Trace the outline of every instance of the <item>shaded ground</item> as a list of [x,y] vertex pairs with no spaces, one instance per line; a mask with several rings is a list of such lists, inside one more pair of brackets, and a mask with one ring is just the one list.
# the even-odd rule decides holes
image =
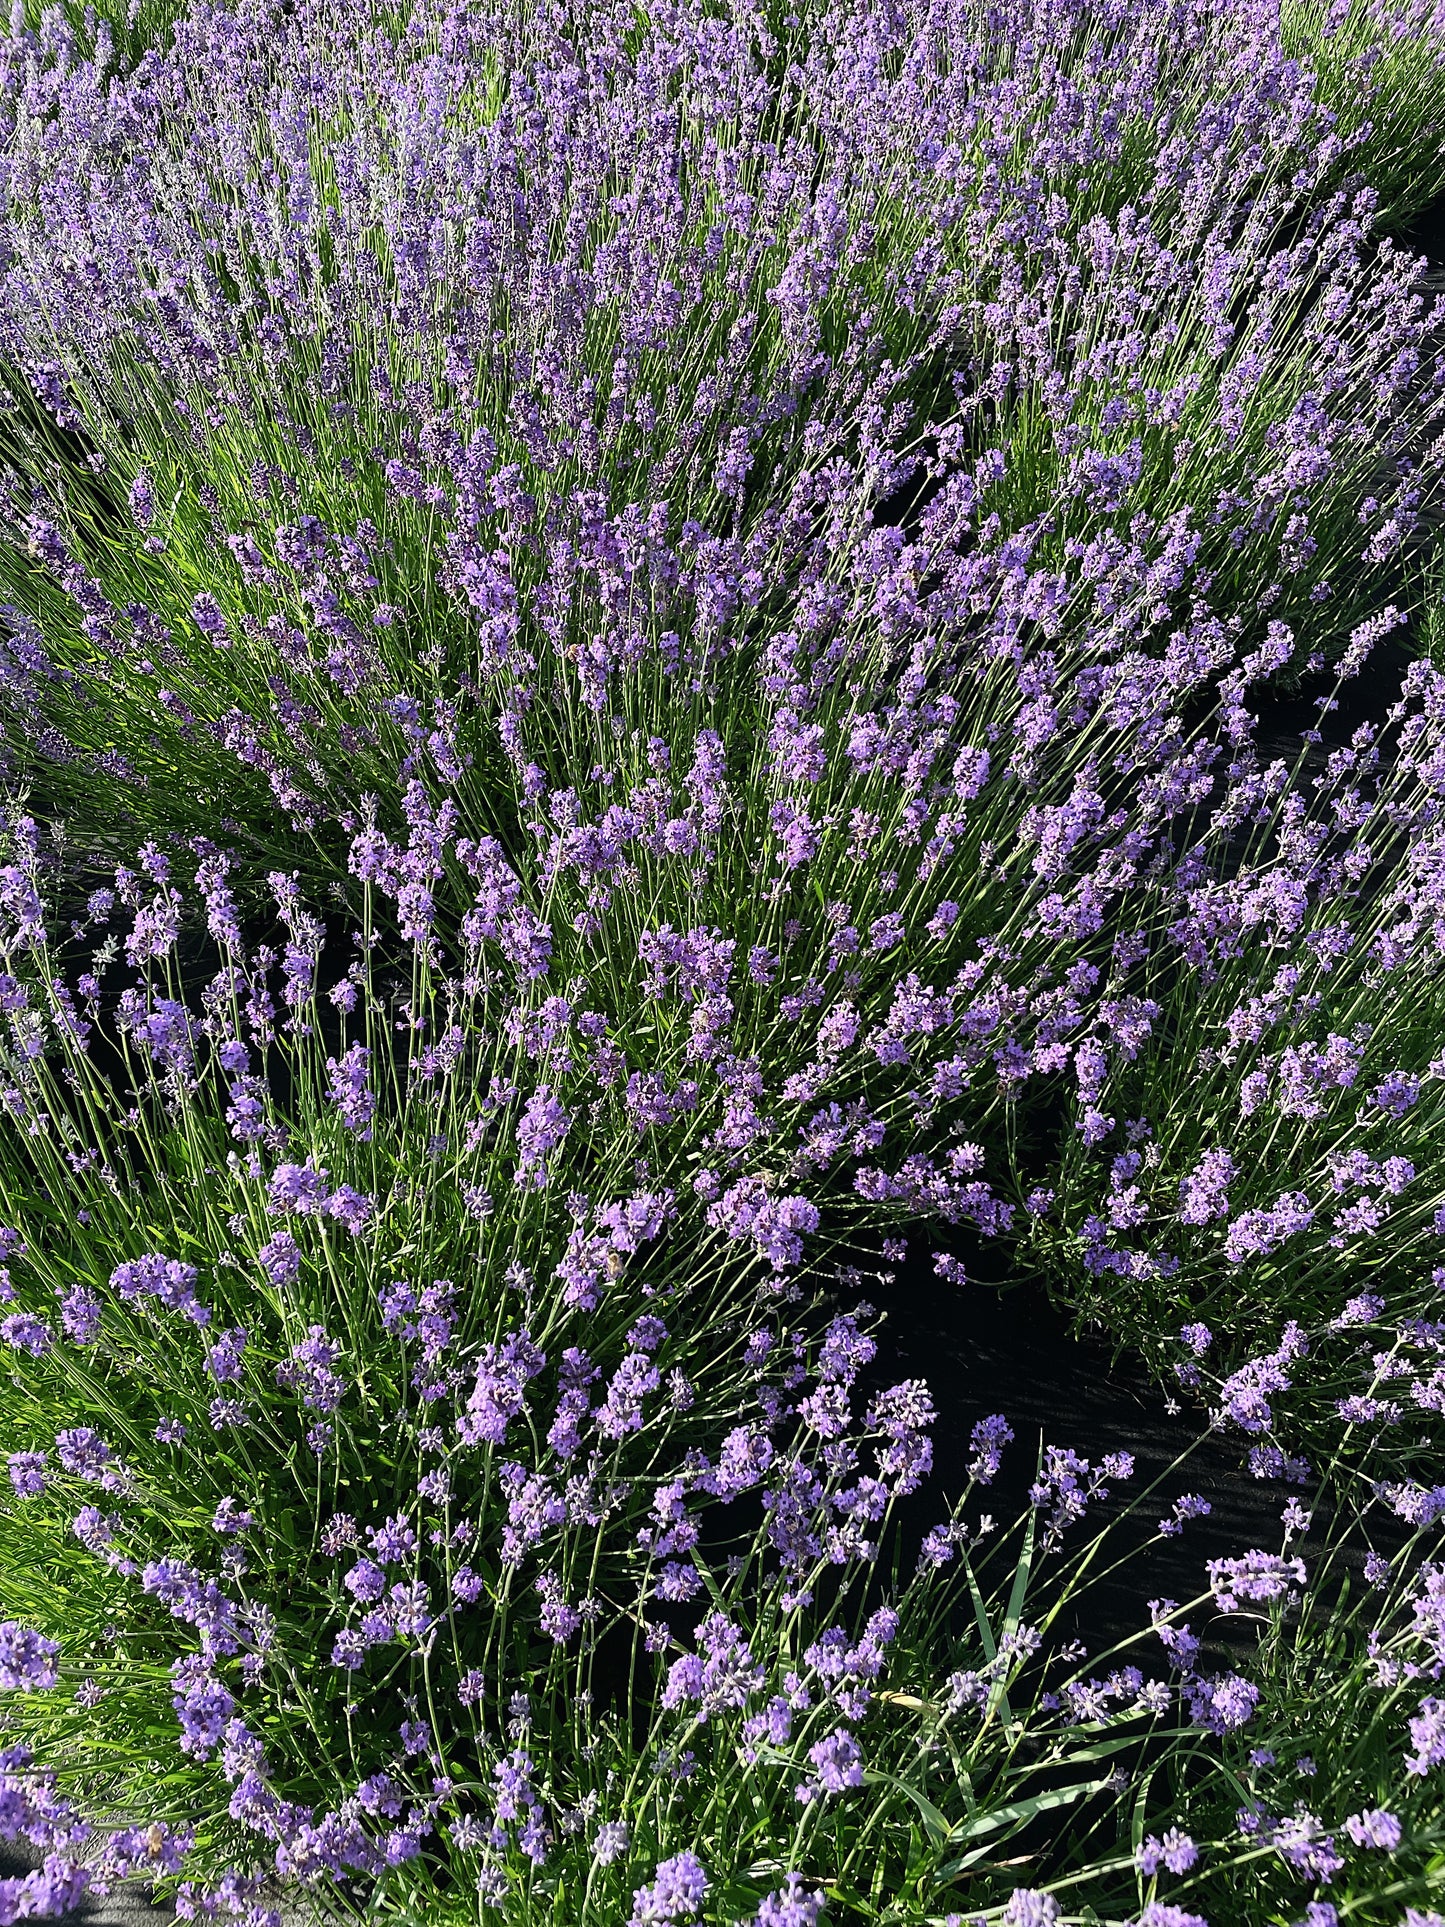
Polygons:
[[[1185,1601],[1204,1590],[1206,1560],[1280,1545],[1280,1511],[1291,1488],[1249,1475],[1238,1435],[1212,1434],[1197,1444],[1207,1422],[1199,1409],[1174,1409],[1143,1368],[1112,1364],[1107,1343],[1071,1338],[1066,1319],[1035,1280],[951,1285],[935,1275],[928,1239],[911,1239],[909,1256],[871,1296],[888,1315],[871,1377],[880,1384],[908,1375],[927,1380],[937,1408],[934,1475],[906,1512],[902,1529],[915,1543],[967,1483],[971,1428],[986,1414],[1001,1413],[1015,1432],[1000,1473],[980,1502],[1004,1525],[1023,1509],[1043,1445],[1069,1448],[1095,1465],[1107,1454],[1128,1452],[1136,1459],[1133,1479],[1111,1488],[1111,1500],[1068,1533],[1064,1550],[1093,1536],[1096,1522],[1114,1516],[1187,1450],[1191,1456],[1118,1533],[1118,1551],[1146,1542],[1180,1493],[1198,1493],[1212,1511],[1087,1593],[1072,1615],[1071,1633],[1098,1654],[1147,1623],[1146,1601],[1163,1596]],[[1212,1628],[1212,1637],[1237,1630],[1227,1621]]]

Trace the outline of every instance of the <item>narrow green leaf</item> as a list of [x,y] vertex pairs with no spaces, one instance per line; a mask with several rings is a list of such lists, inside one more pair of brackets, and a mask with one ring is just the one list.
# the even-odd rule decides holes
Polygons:
[[[1068,1787],[1047,1790],[1029,1799],[981,1811],[953,1831],[951,1842],[955,1845],[1001,1829],[1023,1824],[1043,1813],[1070,1805],[1104,1789],[1109,1783],[1106,1777]],[[954,1877],[994,1850],[994,1843],[990,1842],[939,1869],[937,1878],[941,1881]]]
[[922,1818],[925,1829],[935,1846],[942,1848],[952,1843],[952,1837],[948,1821],[939,1809],[916,1787],[892,1774],[876,1769],[867,1769],[864,1775],[865,1784],[888,1784],[900,1791],[916,1806]]
[[1029,1580],[1034,1549],[1037,1512],[1031,1509],[1029,1513],[1022,1545],[1007,1608],[1002,1637],[1005,1640],[1016,1631],[1020,1623]]
[[970,1560],[966,1552],[962,1556],[962,1562],[967,1575],[977,1623],[979,1628],[986,1660],[991,1661],[995,1658],[997,1650],[982,1597]]

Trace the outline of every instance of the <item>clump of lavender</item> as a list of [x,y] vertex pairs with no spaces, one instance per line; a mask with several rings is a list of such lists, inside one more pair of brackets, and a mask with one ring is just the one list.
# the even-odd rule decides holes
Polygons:
[[1413,662],[1382,727],[1361,726],[1349,744],[1325,753],[1309,744],[1292,769],[1283,761],[1223,796],[1161,898],[1159,964],[1176,972],[1170,992],[1174,1023],[1166,1053],[1151,1041],[1110,1075],[1108,1128],[1091,1147],[1081,1132],[1062,1162],[1053,1219],[1033,1222],[1032,1237],[1056,1255],[1077,1254],[1091,1300],[1147,1305],[1146,1323],[1167,1369],[1193,1390],[1213,1367],[1225,1419],[1257,1436],[1270,1430],[1274,1395],[1306,1380],[1326,1426],[1387,1427],[1412,1409],[1428,1422],[1433,1396],[1399,1358],[1371,1363],[1367,1333],[1396,1328],[1406,1349],[1434,1328],[1444,1270],[1437,1261],[1445,1198],[1440,1179],[1439,921],[1433,907],[1438,777],[1445,685],[1436,667]]
[[[682,765],[702,724],[723,741],[732,782],[767,779],[781,861],[817,869],[858,807],[838,779],[906,773],[894,818],[921,850],[956,843],[987,750],[1003,783],[1068,808],[1089,730],[1127,715],[1173,783],[1192,781],[1202,752],[1169,736],[1176,707],[1336,654],[1411,548],[1439,465],[1418,264],[1374,239],[1367,122],[1344,132],[1269,8],[1128,8],[1105,35],[1023,8],[1009,41],[1039,51],[1021,80],[1001,39],[962,2],[924,21],[861,4],[775,33],[746,9],[720,22],[685,12],[635,34],[631,13],[412,9],[402,34],[387,9],[246,7],[175,24],[169,43],[114,77],[66,31],[17,39],[4,111],[16,159],[1,211],[0,339],[17,379],[91,454],[84,471],[55,461],[53,430],[23,436],[8,495],[6,696],[17,757],[80,822],[100,774],[138,823],[211,833],[221,813],[288,858],[320,837],[333,866],[365,785],[397,806],[409,778],[437,786],[515,849],[530,802],[571,839],[620,853],[643,832],[685,864],[691,831],[616,792],[615,739],[640,729]],[[1355,112],[1376,51],[1403,36],[1330,20],[1320,68]],[[947,699],[957,676],[988,691],[964,727]],[[1436,41],[1420,25],[1404,36],[1427,64]]]
[[[1334,692],[1417,613],[1445,408],[1420,264],[1377,235],[1379,209],[1417,205],[1431,160],[1413,108],[1360,117],[1437,68],[1439,22],[1364,8],[1019,9],[1010,35],[972,7],[715,10],[286,7],[194,7],[142,58],[56,16],[5,44],[0,348],[24,388],[4,502],[6,753],[46,806],[8,811],[0,872],[0,1288],[10,1451],[0,1657],[14,1702],[4,1824],[52,1858],[2,1905],[37,1914],[139,1871],[177,1883],[182,1911],[268,1914],[276,1880],[376,1891],[440,1918],[808,1921],[875,1882],[924,1918],[971,1876],[986,1918],[1047,1922],[1074,1901],[1177,1927],[1214,1894],[1327,1915],[1336,1876],[1423,1901],[1441,1713],[1427,1691],[1438,1577],[1422,1550],[1445,1502],[1393,1425],[1440,1407],[1419,1274],[1429,1172],[1438,676],[1417,663],[1389,726],[1306,773],[1266,759],[1254,706],[1282,676]],[[870,1317],[809,1295],[827,1242],[927,1218],[1032,1245],[1149,1346],[1287,1493],[1279,1541],[1202,1565],[1194,1606],[1156,1602],[1129,1655],[1069,1656],[1054,1629],[1114,1541],[1079,1529],[1135,1466],[1048,1444],[1016,1527],[969,1509],[1012,1441],[1002,1415],[978,1420],[970,1488],[903,1574],[896,1514],[930,1476],[933,1394],[921,1380],[873,1385]],[[1071,1833],[1030,1888],[998,1872],[1012,1838],[1073,1803],[1125,1838],[1143,1746],[1174,1806],[1130,1861]],[[1328,1769],[1309,1806],[1271,1779],[1306,1704],[1384,1762],[1369,1798]],[[93,1789],[144,1733],[171,1736],[162,1812],[148,1758],[123,1785],[146,1821],[93,1838],[50,1774]],[[1375,1532],[1376,1612],[1337,1603],[1344,1539],[1317,1563],[1307,1535],[1323,1502]],[[1032,1114],[1064,1095],[1070,1142],[1042,1181],[1013,1164]],[[1186,1612],[1259,1621],[1252,1662],[1218,1663]],[[1185,1535],[1209,1502],[1170,1492],[1156,1537]]]
[[[890,1584],[894,1510],[929,1478],[933,1400],[920,1380],[864,1387],[878,1352],[867,1307],[826,1317],[803,1299],[790,1256],[720,1223],[675,1169],[693,1114],[653,1142],[645,1179],[621,1091],[614,1131],[562,1134],[543,1185],[520,1152],[525,1026],[486,1027],[424,949],[400,1029],[372,946],[328,1025],[323,945],[304,975],[235,929],[179,1048],[145,1028],[163,959],[149,958],[126,989],[68,988],[37,899],[8,952],[10,1018],[38,1038],[6,1115],[0,1193],[7,1301],[45,1337],[5,1334],[27,1390],[10,1405],[14,1583],[32,1604],[4,1633],[13,1725],[36,1751],[13,1767],[24,1800],[46,1801],[47,1769],[85,1789],[98,1749],[113,1758],[140,1715],[173,1737],[169,1804],[137,1830],[71,1837],[68,1808],[27,1836],[57,1851],[56,1895],[140,1873],[169,1875],[185,1906],[230,1891],[265,1909],[274,1881],[381,1882],[398,1896],[475,1891],[531,1919],[542,1882],[572,1867],[599,1919],[668,1888],[663,1869],[690,1853],[709,1881],[727,1878],[741,1802],[773,1811],[798,1875],[890,1864],[928,1895],[954,1846],[907,1872],[914,1780],[963,1833],[982,1810],[1026,1826],[1039,1761],[1097,1793],[1097,1733],[1247,1736],[1260,1688],[1207,1662],[1166,1614],[1162,1663],[1083,1669],[1052,1633],[1109,1540],[1082,1523],[1134,1466],[1049,1448],[1021,1524],[1001,1532],[977,1501],[1013,1440],[1001,1416],[977,1423],[972,1487]],[[1210,1598],[1294,1609],[1300,1555],[1257,1548],[1209,1575]],[[9,849],[12,900],[26,910],[39,833],[21,819]],[[196,893],[227,931],[224,868],[206,852]],[[377,1095],[364,1120],[336,1066],[350,1060]],[[483,1058],[431,1044],[444,1015]],[[1025,1707],[1039,1752],[1017,1761],[1012,1723]],[[102,1068],[96,1042],[118,1033],[122,1074]],[[651,1707],[645,1746],[619,1705]],[[1186,1493],[1158,1533],[1198,1514]],[[282,889],[283,912],[304,931],[305,907]],[[644,1188],[606,1197],[610,1171]],[[147,1770],[124,1797],[154,1801]],[[178,866],[159,887],[188,902]],[[935,1780],[957,1754],[967,1777]]]

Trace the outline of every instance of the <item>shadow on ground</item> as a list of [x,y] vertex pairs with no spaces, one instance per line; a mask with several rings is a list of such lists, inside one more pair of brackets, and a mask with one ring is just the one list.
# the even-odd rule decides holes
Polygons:
[[[1069,1532],[1063,1548],[1092,1537],[1096,1521],[1113,1517],[1187,1450],[1189,1458],[1117,1533],[1118,1552],[1142,1546],[1181,1493],[1199,1494],[1211,1505],[1209,1516],[1190,1522],[1181,1534],[1131,1558],[1119,1575],[1088,1590],[1072,1613],[1069,1632],[1098,1654],[1147,1623],[1149,1598],[1190,1599],[1206,1589],[1205,1561],[1280,1544],[1280,1513],[1291,1488],[1249,1474],[1239,1437],[1207,1432],[1207,1417],[1196,1407],[1180,1410],[1141,1365],[1115,1360],[1107,1343],[1071,1335],[1066,1314],[1052,1304],[1042,1283],[1026,1278],[1004,1285],[944,1282],[933,1270],[930,1243],[921,1238],[910,1241],[909,1257],[868,1295],[887,1314],[869,1388],[906,1376],[926,1379],[936,1404],[933,1477],[908,1505],[900,1526],[914,1546],[967,1483],[971,1428],[986,1414],[1001,1413],[1015,1432],[998,1477],[979,1502],[1003,1525],[1024,1508],[1043,1445],[1069,1448],[1095,1465],[1109,1453],[1129,1452],[1136,1459],[1133,1478],[1112,1488],[1110,1501]],[[1215,1622],[1210,1637],[1221,1645],[1240,1630],[1235,1622]]]

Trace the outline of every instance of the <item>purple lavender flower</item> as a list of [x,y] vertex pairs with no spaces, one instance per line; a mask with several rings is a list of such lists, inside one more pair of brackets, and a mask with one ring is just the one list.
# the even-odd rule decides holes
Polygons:
[[1289,1237],[1297,1235],[1313,1224],[1314,1215],[1303,1192],[1282,1193],[1270,1209],[1245,1211],[1227,1227],[1224,1248],[1225,1256],[1232,1264],[1242,1263],[1247,1257],[1270,1255]]
[[819,1795],[833,1796],[865,1784],[861,1750],[848,1728],[840,1727],[809,1749],[808,1756],[816,1771],[816,1779],[797,1788],[797,1797],[805,1804]]
[[9,1455],[8,1463],[10,1480],[15,1493],[22,1498],[38,1496],[45,1491],[47,1484],[47,1455],[43,1452],[17,1452]]
[[1357,1847],[1377,1849],[1393,1853],[1400,1847],[1403,1836],[1401,1822],[1395,1814],[1385,1809],[1377,1808],[1349,1815],[1344,1822],[1344,1829]]
[[1135,1860],[1140,1872],[1147,1876],[1156,1876],[1161,1866],[1176,1875],[1181,1875],[1191,1870],[1198,1860],[1198,1849],[1190,1836],[1171,1826],[1162,1839],[1150,1834],[1136,1851]]
[[1300,1557],[1286,1558],[1254,1549],[1242,1557],[1211,1560],[1206,1567],[1218,1610],[1228,1613],[1240,1610],[1243,1602],[1265,1603],[1289,1597],[1291,1586],[1302,1587],[1305,1581],[1305,1567]]
[[290,1233],[281,1232],[274,1235],[259,1251],[258,1259],[272,1285],[278,1289],[283,1289],[294,1283],[300,1273],[301,1261],[300,1247]]
[[325,1168],[314,1168],[309,1159],[303,1166],[290,1161],[279,1164],[268,1185],[269,1207],[273,1213],[317,1216],[324,1210],[328,1195],[326,1185],[328,1174]]
[[762,1689],[765,1674],[756,1664],[740,1630],[718,1611],[706,1615],[697,1629],[701,1655],[686,1655],[672,1665],[662,1695],[662,1705],[669,1710],[695,1702],[698,1724],[728,1709],[742,1709],[750,1695]]
[[633,1909],[627,1927],[677,1927],[696,1918],[711,1884],[699,1858],[689,1850],[658,1864],[652,1883],[633,1892]]
[[370,1220],[374,1207],[374,1201],[369,1195],[358,1192],[350,1185],[341,1184],[326,1198],[323,1208],[327,1216],[340,1223],[353,1236],[358,1236]]
[[116,1521],[116,1515],[104,1516],[96,1506],[81,1507],[71,1526],[72,1533],[88,1551],[100,1553],[114,1541]]
[[1404,1759],[1405,1772],[1420,1776],[1445,1762],[1445,1699],[1428,1695],[1421,1703],[1417,1714],[1409,1719],[1408,1726],[1413,1752]]
[[0,1340],[16,1349],[35,1357],[41,1357],[51,1350],[53,1343],[52,1333],[42,1318],[27,1313],[14,1313],[0,1321]]
[[522,1329],[498,1345],[484,1344],[477,1365],[475,1383],[464,1414],[458,1426],[458,1437],[466,1444],[502,1444],[509,1423],[523,1408],[526,1383],[543,1369],[547,1360]]
[[111,1447],[90,1427],[76,1427],[56,1434],[56,1452],[63,1469],[77,1477],[94,1480],[101,1479],[114,1467],[114,1454]]
[[643,1402],[646,1396],[657,1389],[661,1382],[661,1375],[646,1353],[634,1352],[625,1355],[609,1383],[603,1405],[596,1411],[594,1423],[601,1436],[617,1440],[641,1428]]
[[362,1558],[345,1574],[342,1583],[360,1603],[373,1604],[382,1597],[386,1588],[386,1576],[382,1566],[370,1559]]
[[517,1128],[518,1161],[515,1180],[523,1188],[543,1189],[549,1180],[548,1157],[565,1139],[572,1120],[557,1100],[550,1086],[543,1084],[537,1087],[528,1100]]
[[217,1384],[238,1383],[243,1377],[242,1360],[248,1344],[248,1333],[240,1327],[221,1332],[214,1343],[206,1351],[206,1369]]
[[12,1919],[65,1917],[77,1906],[91,1884],[92,1871],[60,1853],[47,1853],[41,1867],[21,1877],[0,1880],[0,1905]]
[[1060,1918],[1060,1909],[1057,1901],[1047,1892],[1036,1890],[1014,1889],[1001,1917],[1008,1927],[1052,1927]]
[[1229,1213],[1227,1189],[1237,1175],[1233,1160],[1227,1151],[1217,1149],[1206,1153],[1193,1172],[1181,1182],[1179,1216],[1181,1222],[1191,1225],[1202,1225]]
[[233,1536],[241,1534],[251,1529],[255,1523],[254,1515],[240,1506],[235,1497],[227,1495],[219,1501],[212,1518],[212,1529],[219,1534]]
[[968,1477],[983,1486],[991,1483],[1000,1468],[1004,1448],[1013,1441],[1014,1433],[1005,1418],[998,1413],[977,1421],[970,1434],[970,1444],[973,1454],[968,1467]]
[[149,527],[154,513],[155,501],[151,477],[142,469],[137,474],[128,492],[128,503],[132,516],[138,527],[144,530]]
[[386,1616],[391,1629],[398,1638],[424,1639],[436,1621],[429,1611],[429,1588],[425,1582],[396,1583],[389,1590]]
[[384,1564],[405,1562],[416,1548],[417,1540],[415,1532],[403,1515],[398,1514],[385,1520],[381,1526],[372,1530],[368,1536],[371,1548],[377,1559]]
[[594,1837],[591,1854],[598,1865],[607,1866],[612,1864],[626,1853],[630,1839],[629,1829],[623,1821],[609,1821],[603,1823]]
[[331,1081],[328,1093],[340,1116],[343,1126],[361,1141],[370,1141],[376,1109],[376,1097],[367,1084],[368,1069],[371,1052],[359,1043],[351,1046],[340,1059],[327,1058],[327,1070]]
[[583,1614],[566,1600],[563,1582],[558,1574],[547,1572],[539,1575],[535,1582],[535,1588],[541,1600],[540,1622],[543,1630],[555,1644],[564,1645],[583,1625]]
[[1096,1468],[1071,1450],[1046,1446],[1041,1476],[1030,1488],[1030,1504],[1037,1508],[1051,1508],[1044,1536],[1045,1545],[1056,1545],[1064,1529],[1083,1517],[1090,1503],[1107,1499],[1109,1488],[1104,1481],[1130,1478],[1135,1463],[1130,1453],[1107,1454]]
[[1421,1084],[1418,1078],[1397,1070],[1388,1074],[1371,1094],[1371,1103],[1395,1119],[1403,1118],[1419,1098]]
[[340,1347],[329,1338],[323,1326],[313,1325],[308,1328],[307,1337],[292,1347],[289,1360],[276,1368],[275,1376],[277,1384],[296,1389],[305,1407],[329,1415],[337,1409],[346,1390],[345,1381],[332,1369],[340,1355]]
[[54,1657],[60,1650],[58,1642],[46,1638],[37,1631],[13,1621],[0,1622],[0,1690],[43,1691],[54,1687],[59,1681]]
[[181,1727],[181,1750],[198,1759],[207,1759],[219,1744],[235,1708],[235,1700],[228,1690],[206,1670],[205,1662],[193,1658],[179,1660],[171,1670],[179,1688],[171,1700]]
[[750,1927],[818,1927],[825,1905],[825,1896],[821,1890],[809,1890],[803,1886],[803,1877],[794,1871],[787,1875],[784,1887],[765,1896]]
[[773,1199],[760,1179],[748,1179],[726,1191],[707,1211],[708,1222],[734,1240],[750,1237],[776,1273],[795,1267],[802,1257],[802,1237],[816,1229],[821,1219],[816,1206],[801,1196]]
[[1196,1677],[1186,1680],[1185,1687],[1191,1721],[1213,1733],[1221,1735],[1245,1725],[1253,1715],[1260,1699],[1259,1688],[1233,1673],[1209,1678]]
[[178,1311],[191,1322],[203,1327],[210,1322],[211,1313],[197,1298],[194,1289],[197,1277],[196,1268],[152,1252],[137,1260],[123,1263],[112,1272],[110,1283],[123,1301],[130,1302],[149,1297],[169,1310]]
[[868,1683],[876,1681],[886,1665],[886,1648],[897,1634],[900,1622],[896,1610],[881,1607],[871,1615],[858,1641],[854,1644],[840,1628],[830,1628],[805,1650],[804,1660],[824,1684],[826,1695],[850,1720],[859,1721],[865,1716],[872,1699]]
[[1326,1832],[1317,1816],[1301,1808],[1262,1831],[1262,1837],[1268,1840],[1282,1859],[1304,1877],[1327,1884],[1345,1864],[1335,1845],[1334,1836]]
[[1250,1360],[1225,1380],[1220,1389],[1220,1413],[1247,1433],[1258,1434],[1270,1425],[1272,1417],[1269,1395],[1289,1389],[1292,1382],[1283,1367],[1288,1360],[1281,1350]]
[[101,1303],[94,1293],[78,1285],[70,1288],[60,1299],[61,1321],[66,1334],[73,1342],[82,1345],[94,1343],[100,1334],[102,1315]]

